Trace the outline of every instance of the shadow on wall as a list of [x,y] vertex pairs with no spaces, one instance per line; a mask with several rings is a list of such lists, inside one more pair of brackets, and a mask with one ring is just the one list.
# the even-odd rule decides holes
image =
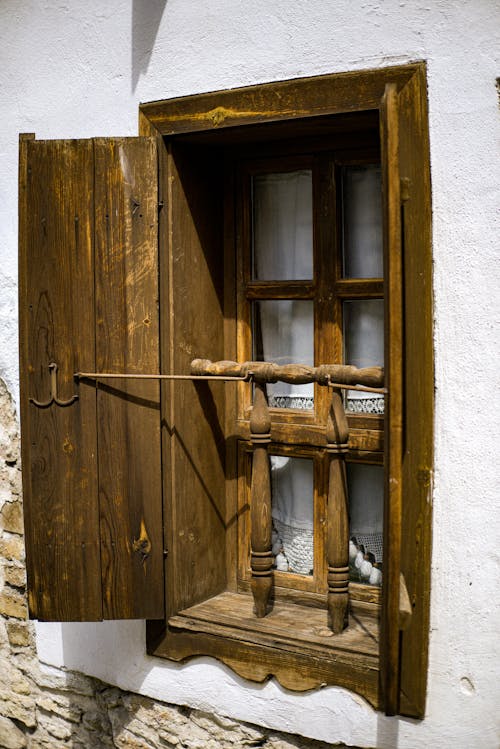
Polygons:
[[400,717],[387,717],[382,714],[377,714],[377,740],[376,747],[379,749],[398,749],[399,745],[398,741]]
[[133,0],[132,7],[132,48],[131,52],[132,60],[132,92],[135,92],[140,76],[146,73],[147,71],[164,10],[168,0]]

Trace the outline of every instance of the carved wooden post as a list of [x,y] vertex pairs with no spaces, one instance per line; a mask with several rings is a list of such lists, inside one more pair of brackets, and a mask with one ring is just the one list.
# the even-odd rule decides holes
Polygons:
[[345,453],[347,452],[348,428],[340,390],[332,388],[332,399],[326,427],[327,450],[329,454],[328,523],[327,557],[328,567],[328,598],[327,602],[331,628],[334,633],[340,633],[347,626],[348,620],[349,545],[348,503],[345,464]]
[[253,454],[251,484],[251,563],[252,577],[251,586],[254,599],[254,608],[256,616],[262,619],[266,614],[268,601],[272,585],[272,567],[273,563],[272,546],[271,495],[270,468],[267,447],[271,437],[270,433],[271,423],[267,400],[265,382],[255,382],[254,403],[250,420],[251,439],[254,447]]

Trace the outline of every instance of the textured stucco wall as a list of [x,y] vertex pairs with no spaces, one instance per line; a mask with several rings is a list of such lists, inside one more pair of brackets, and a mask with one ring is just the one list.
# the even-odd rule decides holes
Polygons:
[[495,156],[500,130],[495,78],[499,75],[500,8],[497,0],[282,0],[111,0],[14,2],[5,0],[0,5],[0,89],[4,106],[0,127],[0,251],[0,372],[17,398],[16,284],[17,132],[34,130],[39,138],[136,134],[138,102],[267,81],[426,59],[428,66],[433,210],[436,389],[436,458],[433,495],[434,534],[428,714],[423,722],[385,718],[345,691],[333,688],[300,696],[289,694],[273,683],[252,687],[207,658],[179,667],[144,656],[144,625],[139,622],[92,625],[38,625],[38,644],[41,657],[150,696],[321,739],[359,745],[408,749],[433,746],[463,749],[499,746],[498,689],[499,636],[498,611],[500,569],[497,458],[498,413],[492,398],[498,370],[498,205],[500,182]]

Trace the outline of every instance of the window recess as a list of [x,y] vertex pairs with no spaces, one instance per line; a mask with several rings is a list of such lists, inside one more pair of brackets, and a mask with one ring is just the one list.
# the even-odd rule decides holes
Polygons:
[[[97,620],[105,618],[147,618],[147,652],[176,661],[207,654],[224,662],[242,676],[258,682],[273,676],[284,686],[298,691],[332,683],[358,692],[376,708],[421,718],[425,707],[428,627],[432,440],[431,266],[428,144],[424,64],[283,82],[141,105],[139,138],[49,142],[20,137],[20,277],[22,450],[30,615],[45,620]],[[378,372],[376,380],[362,386],[345,364]],[[300,365],[309,377],[281,377]]]

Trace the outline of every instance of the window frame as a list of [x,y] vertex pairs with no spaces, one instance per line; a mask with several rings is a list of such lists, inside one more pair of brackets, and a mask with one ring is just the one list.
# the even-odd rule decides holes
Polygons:
[[[236,262],[239,269],[236,274],[237,361],[252,361],[252,304],[260,300],[291,299],[309,300],[314,304],[315,366],[328,362],[344,361],[343,301],[385,298],[383,278],[344,278],[342,271],[342,220],[341,169],[345,166],[374,164],[380,168],[380,147],[364,145],[356,149],[357,132],[340,148],[326,148],[326,142],[318,150],[313,139],[301,139],[301,153],[290,154],[291,142],[276,145],[271,156],[261,154],[268,144],[244,147],[228,154],[226,170],[232,168],[236,176],[236,239],[227,243],[226,254],[236,253]],[[299,169],[310,169],[312,174],[313,246],[313,273],[311,278],[296,280],[254,280],[252,273],[252,202],[250,181],[257,175],[295,171]],[[315,385],[314,407],[311,411],[269,407],[273,431],[290,455],[299,457],[306,439],[311,448],[324,453],[324,437],[321,430],[325,427],[331,398],[328,389]],[[351,431],[350,448],[347,461],[382,464],[384,416],[346,412]],[[325,526],[328,467],[314,493],[325,498],[322,513],[316,513],[314,543],[318,549],[316,570],[326,595],[326,547]],[[315,591],[319,599],[319,584],[274,570],[274,588],[278,599],[282,587],[286,587],[288,597],[293,600],[293,589]],[[252,385],[242,383],[235,388],[237,404],[235,408],[242,435],[249,430]],[[358,601],[380,604],[381,588],[350,581],[349,587],[350,601],[354,607]],[[243,574],[241,567],[249,552],[249,529],[246,543],[238,542],[239,571],[238,586],[243,590],[249,590],[248,574]],[[246,524],[244,509],[249,504],[239,498],[238,507],[239,524]],[[327,310],[333,300],[334,312]],[[370,449],[365,449],[370,439]]]
[[[394,422],[404,431],[404,456],[398,451],[397,440],[388,439],[386,464],[389,468],[389,481],[396,481],[398,497],[404,496],[403,506],[389,498],[385,526],[386,542],[395,544],[392,581],[403,571],[409,582],[410,599],[413,610],[411,626],[398,636],[397,621],[399,598],[393,590],[384,592],[380,657],[381,684],[369,695],[361,686],[357,690],[389,714],[399,713],[421,718],[425,709],[430,579],[433,388],[432,322],[429,153],[426,98],[425,63],[416,63],[404,66],[286,81],[140,105],[139,126],[141,135],[159,135],[163,146],[163,138],[190,133],[206,133],[253,124],[279,123],[327,115],[380,109],[386,84],[393,84],[389,99],[399,98],[399,109],[389,106],[381,118],[388,117],[399,138],[398,143],[390,140],[384,163],[392,174],[384,177],[385,185],[393,185],[387,198],[391,226],[396,226],[400,210],[404,264],[399,273],[404,274],[405,288],[386,348],[386,368],[389,373],[399,367],[401,379],[399,391],[392,390],[392,407],[386,415],[386,423]],[[206,642],[200,652],[201,635],[178,649],[182,659],[202,652],[219,657],[245,676],[243,647],[237,655],[219,652]],[[172,633],[152,621],[148,626],[148,653],[166,656],[171,645]],[[392,287],[388,304],[397,304],[401,288]],[[406,365],[402,373],[398,350],[405,347]],[[168,222],[165,216],[160,233],[168,243]],[[334,683],[347,686],[338,669]],[[166,148],[160,156],[168,170],[168,152]],[[406,548],[401,548],[401,531],[406,541]],[[291,658],[289,667],[293,669],[297,659]],[[415,418],[417,399],[420,421]],[[398,174],[399,159],[405,169]],[[283,676],[281,683],[288,687],[287,678]]]

